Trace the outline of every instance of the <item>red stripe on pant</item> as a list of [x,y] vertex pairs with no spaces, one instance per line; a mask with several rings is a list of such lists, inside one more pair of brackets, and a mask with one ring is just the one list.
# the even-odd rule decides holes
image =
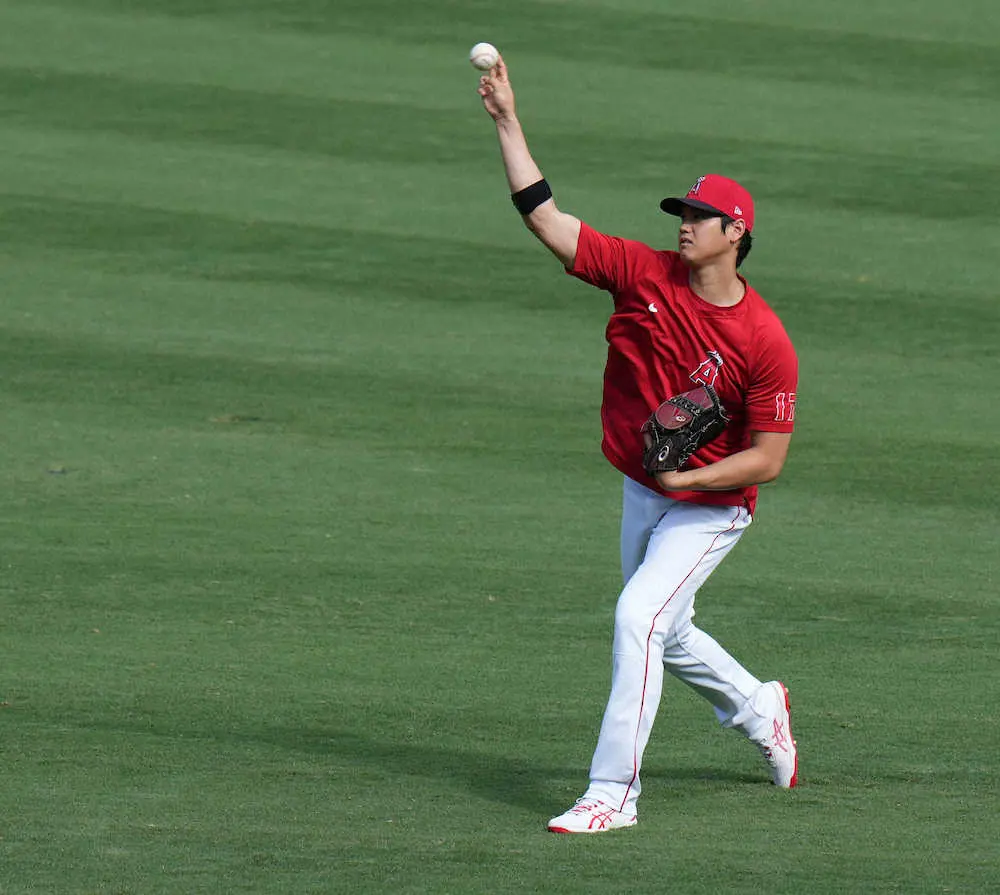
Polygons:
[[738,511],[736,516],[728,529],[716,535],[709,546],[698,559],[694,565],[654,615],[646,641],[646,661],[642,691],[634,741],[633,758],[633,775],[626,789],[625,795],[618,810],[624,811],[630,793],[638,776],[639,769],[638,742],[641,725],[641,718],[644,707],[648,678],[649,645],[654,632],[656,621],[705,558],[711,552],[719,538],[733,530],[739,516]]

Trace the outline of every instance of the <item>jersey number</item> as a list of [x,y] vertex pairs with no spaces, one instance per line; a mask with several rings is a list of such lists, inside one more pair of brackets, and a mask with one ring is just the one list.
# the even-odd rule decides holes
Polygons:
[[776,408],[775,422],[793,422],[795,418],[795,409],[796,393],[779,393],[775,394]]

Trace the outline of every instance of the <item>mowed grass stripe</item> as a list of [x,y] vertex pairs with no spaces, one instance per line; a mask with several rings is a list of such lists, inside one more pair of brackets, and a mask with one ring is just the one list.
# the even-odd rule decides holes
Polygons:
[[[993,0],[958,0],[947,8],[934,0],[911,0],[903,7],[893,3],[872,4],[869,0],[843,0],[834,7],[827,4],[803,4],[798,0],[770,0],[765,4],[751,4],[735,7],[726,0],[703,0],[695,10],[686,9],[684,14],[709,20],[723,20],[728,24],[739,22],[772,25],[785,28],[796,27],[809,31],[840,32],[846,35],[867,35],[918,41],[969,43],[978,46],[996,46],[998,37],[982,27],[994,9]],[[660,0],[540,0],[545,3],[585,16],[591,8],[621,12],[639,16],[664,13]]]
[[[596,387],[560,391],[557,401],[534,385],[531,374],[509,374],[503,383],[519,395],[516,401],[475,384],[473,403],[451,386],[445,393],[434,381],[393,379],[363,392],[369,404],[365,416],[350,413],[351,403],[368,377],[363,368],[269,363],[255,365],[247,358],[199,359],[183,354],[124,352],[117,346],[75,341],[72,350],[87,360],[70,365],[76,374],[67,379],[53,340],[9,339],[4,351],[15,371],[21,355],[32,358],[33,376],[8,375],[12,421],[22,415],[19,406],[43,408],[61,418],[63,431],[39,430],[40,441],[7,471],[24,485],[44,479],[47,466],[67,467],[73,477],[98,475],[106,482],[150,485],[143,476],[167,474],[160,463],[148,466],[148,457],[166,450],[203,453],[215,431],[221,463],[231,463],[230,449],[268,469],[267,481],[276,478],[268,447],[304,434],[309,441],[289,443],[278,480],[313,462],[329,494],[349,494],[354,486],[328,477],[348,468],[373,477],[370,494],[379,495],[378,470],[393,454],[395,443],[379,440],[381,414],[392,413],[407,433],[405,447],[395,460],[401,473],[413,468],[456,497],[488,451],[495,476],[504,481],[506,506],[532,482],[543,483],[554,457],[543,439],[544,428],[557,424],[567,439],[561,454],[586,468],[604,469],[596,448]],[[931,556],[944,547],[942,528],[949,532],[956,584],[971,595],[988,591],[977,553],[965,567],[960,559],[966,544],[990,540],[991,497],[977,483],[989,478],[994,461],[990,443],[966,443],[951,475],[916,492],[910,484],[922,456],[944,449],[931,433],[916,443],[912,434],[923,418],[919,404],[909,411],[903,404],[897,425],[906,448],[892,461],[878,443],[847,437],[835,420],[858,415],[882,435],[874,417],[849,406],[842,387],[833,395],[810,397],[795,452],[779,489],[764,489],[763,514],[818,525],[833,511],[851,532],[874,527],[890,538],[880,547],[870,537],[866,547],[885,557],[902,556],[918,542],[931,538],[921,555]],[[141,419],[149,419],[148,447],[135,467],[110,468],[104,460],[95,471],[80,467],[80,452],[98,447],[117,458],[121,440]],[[485,437],[490,430],[477,408],[480,398],[497,407],[496,425],[513,424],[522,430],[517,440]],[[860,481],[865,506],[853,523],[845,518],[844,480]],[[884,559],[884,571],[865,563],[865,574],[887,575],[898,569],[910,589],[913,567]],[[852,458],[857,451],[882,458],[882,467],[871,469],[868,487]],[[826,544],[841,557],[852,557],[860,549],[853,537],[839,548]],[[115,397],[108,413],[89,404],[101,393]],[[170,471],[166,481],[189,478],[182,466]],[[304,451],[309,459],[292,463],[292,472],[283,472],[295,453]],[[99,426],[108,432],[98,441],[85,433]],[[955,513],[930,524],[933,509]],[[348,459],[359,449],[370,457],[364,463]],[[319,444],[336,452],[328,457],[313,454]],[[920,518],[907,523],[914,503],[921,507]],[[308,371],[308,389],[299,382],[298,369]],[[226,488],[242,493],[238,480],[226,481]],[[478,429],[470,429],[462,421],[478,418]],[[532,419],[538,422],[534,438],[527,427]],[[937,570],[932,581],[942,584],[944,572]],[[967,411],[960,406],[950,410],[961,418]],[[176,408],[170,417],[162,417],[165,406]],[[846,577],[849,568],[840,563],[838,574]]]
[[[916,598],[907,598],[902,594],[884,592],[877,581],[869,587],[860,589],[852,582],[817,587],[809,578],[800,581],[797,592],[801,607],[795,609],[792,617],[779,623],[783,636],[808,637],[809,627],[800,616],[806,607],[843,605],[842,615],[835,619],[827,619],[821,629],[831,631],[831,621],[839,621],[842,631],[849,618],[842,617],[854,615],[852,635],[858,645],[852,661],[862,661],[869,653],[874,660],[879,650],[890,653],[896,648],[886,642],[887,634],[907,639],[909,655],[926,649],[927,661],[947,663],[946,654],[950,642],[961,635],[961,628],[954,623],[949,626],[946,619],[935,620],[935,607],[929,602],[922,604]],[[159,632],[162,639],[159,651],[178,650],[182,653],[197,651],[183,645],[193,628],[201,626],[203,635],[211,634],[205,625],[222,625],[227,620],[237,619],[238,627],[219,627],[235,649],[241,648],[242,642],[260,635],[268,625],[278,630],[295,627],[294,619],[304,614],[317,616],[329,612],[374,626],[383,614],[388,621],[392,615],[389,605],[372,604],[366,613],[360,606],[345,605],[346,615],[335,607],[321,609],[322,603],[306,603],[306,595],[297,592],[294,571],[283,596],[271,588],[277,579],[267,575],[255,588],[248,578],[245,583],[251,585],[253,600],[248,593],[241,597],[234,585],[244,584],[231,566],[232,554],[223,556],[223,563],[214,572],[213,577],[226,579],[206,582],[212,586],[185,597],[183,592],[177,595],[185,604],[190,600],[192,611],[189,621],[172,635],[166,631]],[[134,594],[127,575],[95,582],[104,595],[98,599],[97,589],[93,594],[95,614],[90,610],[82,622],[101,625],[104,634],[114,635],[138,619],[128,605]],[[959,725],[975,724],[983,711],[981,704],[967,706],[973,710],[962,718],[967,703],[975,702],[974,694],[953,694],[949,707],[922,723],[932,725],[944,723]],[[718,597],[720,587],[725,590],[724,584],[711,586],[712,598],[705,603],[710,615],[718,616],[722,611],[724,632],[740,617],[738,594]],[[765,658],[760,646],[761,628],[764,623],[758,606],[756,617],[749,620],[749,629],[738,636],[757,642],[757,646],[749,646],[747,660],[761,665]],[[915,614],[920,613],[937,622],[935,631],[926,624],[918,625],[915,618],[909,628],[898,628],[889,607],[897,604]],[[831,645],[807,659],[803,655],[792,661],[792,666],[801,665],[796,677],[809,676],[808,668],[818,668],[834,659]],[[918,738],[906,753],[895,757],[894,762],[904,767],[915,760],[917,754],[929,758],[941,745]],[[885,700],[904,702],[908,699],[908,686],[900,682],[883,682]],[[889,724],[889,719],[880,717],[879,701],[863,705],[859,716],[868,723]],[[169,577],[164,579],[159,594],[149,593],[149,599],[160,599],[163,609],[169,605],[171,590],[182,582],[178,575],[173,581]],[[829,701],[827,709],[838,714],[850,715],[851,692],[849,688],[838,697]],[[422,623],[414,606],[400,606],[408,623],[418,622],[414,633],[433,626],[433,622],[424,615]],[[970,742],[966,752],[970,761],[987,761],[987,744]],[[321,649],[321,642],[327,635],[317,633],[320,641],[314,644],[309,638],[303,642],[304,658],[314,649]],[[556,610],[571,595],[555,592],[552,610]],[[80,581],[89,588],[88,580],[98,568],[95,564],[90,573],[82,567]],[[986,646],[988,628],[970,642],[971,647],[981,643]],[[50,612],[57,609],[60,602],[48,593],[46,603]],[[888,628],[879,638],[871,628],[875,621]],[[935,686],[946,693],[952,684],[943,678]],[[863,600],[875,605],[876,615],[864,609]],[[421,661],[418,655],[405,661],[400,657],[400,670],[409,661]],[[107,648],[115,651],[123,642],[117,638]],[[94,632],[88,628],[78,632],[92,640]],[[115,614],[106,614],[100,607],[116,607]],[[100,707],[100,697],[95,692],[93,708]],[[738,610],[731,613],[727,608],[731,599]],[[194,703],[187,714],[199,711],[199,705]],[[983,653],[979,658],[979,665],[989,660]],[[725,609],[716,605],[716,599],[722,599]],[[79,586],[72,598],[79,600]],[[756,599],[767,599],[768,594],[762,593]],[[492,611],[504,613],[503,605]],[[335,571],[328,562],[326,572]],[[441,621],[449,616],[445,614],[438,623],[439,635]],[[941,601],[938,612],[948,604]],[[268,667],[261,670],[266,680]],[[818,729],[812,736],[824,736]],[[815,760],[827,764],[818,754]],[[991,785],[988,776],[982,784]],[[272,563],[273,575],[279,571]],[[281,609],[285,599],[291,602]],[[283,661],[290,662],[295,658],[290,656]],[[444,609],[446,604],[441,603],[439,608]],[[141,562],[147,558],[140,555]]]
[[[420,162],[445,166],[466,176],[484,176],[483,135],[490,128],[483,115],[472,126],[467,115],[392,103],[316,98],[189,84],[167,84],[113,76],[5,68],[0,70],[0,88],[10,124],[117,133],[150,141],[216,143],[226,147],[249,146],[390,163]],[[751,173],[755,180],[768,186],[771,196],[830,207],[950,219],[993,216],[993,202],[981,184],[1000,177],[1000,167],[988,161],[964,164],[914,159],[901,172],[899,156],[858,150],[848,153],[760,139],[748,159],[745,137],[720,137],[709,142],[699,160],[704,169]],[[636,136],[628,141],[628,165],[608,164],[618,154],[607,134],[588,130],[553,132],[543,123],[534,142],[537,155],[569,161],[573,177],[586,176],[589,183],[642,188],[665,179],[664,159],[683,159],[700,135],[681,128],[666,134]],[[920,183],[920,189],[899,189],[896,185]]]
[[[400,317],[412,319],[417,303],[463,304],[473,297],[478,310],[461,324],[466,335],[502,327],[514,341],[526,312],[583,334],[611,308],[605,295],[562,279],[557,265],[524,233],[522,249],[497,248],[487,252],[460,242],[412,236],[403,242],[391,235],[272,221],[242,222],[228,217],[114,203],[84,202],[29,195],[6,195],[0,223],[7,248],[66,251],[80,263],[108,273],[113,290],[125,287],[130,275],[162,274],[176,280],[205,281],[204,296],[212,295],[210,282],[231,284],[214,304],[192,300],[191,316],[179,321],[167,305],[148,296],[141,304],[110,302],[116,313],[104,322],[75,312],[70,301],[46,327],[113,326],[120,315],[130,328],[151,312],[158,318],[153,331],[162,339],[164,327],[190,329],[197,323],[199,338],[260,339],[259,325],[278,326],[287,338],[304,339],[318,349],[337,332],[331,322],[369,332]],[[879,348],[870,363],[879,367],[886,359],[923,357],[933,371],[943,363],[977,366],[990,362],[988,351],[999,310],[985,291],[955,295],[945,314],[938,290],[903,288],[861,274],[823,282],[768,270],[761,286],[809,351],[818,353],[834,338],[839,352],[849,345],[861,352]],[[308,315],[298,322],[286,315],[266,290],[249,299],[256,325],[241,333],[226,327],[240,284],[267,285],[301,292],[284,294]],[[353,294],[371,296],[375,303],[350,302],[351,311],[334,310],[325,299],[307,297],[309,292],[343,301]],[[70,276],[57,289],[63,295],[71,284],[84,287],[89,279]],[[906,327],[878,306],[906,311]],[[417,343],[411,347],[426,363],[426,351]],[[352,343],[341,342],[336,350],[350,349]],[[836,298],[823,302],[819,290]],[[451,348],[460,355],[464,341]],[[427,335],[445,335],[427,328]]]
[[[553,8],[542,13],[546,22],[597,15],[599,19],[614,11],[622,21],[639,21],[666,15],[660,0],[538,0],[515,0],[510,6],[511,15],[498,16],[490,0],[437,0],[432,9],[416,8],[398,9],[388,0],[367,3],[363,0],[347,0],[331,10],[324,0],[302,0],[291,6],[283,0],[206,0],[177,0],[164,10],[155,0],[131,0],[127,8],[192,20],[216,19],[252,23],[257,27],[334,31],[345,22],[394,21],[402,15],[405,22],[429,22],[433,16],[443,28],[451,22],[473,21],[482,28],[526,27],[539,4]],[[969,43],[978,46],[997,45],[997,36],[980,27],[994,7],[991,0],[958,0],[946,9],[934,0],[912,0],[905,5],[905,17],[893,3],[874,6],[867,0],[845,0],[835,9],[821,5],[802,6],[797,0],[770,0],[767,4],[734,8],[725,0],[706,0],[695,9],[686,9],[681,18],[692,21],[715,22],[724,28],[735,22],[850,35],[881,36],[893,40]],[[46,6],[106,13],[123,13],[123,0],[42,0]],[[39,6],[32,0],[10,0],[23,6]],[[558,42],[559,28],[552,28],[553,43]]]
[[[250,190],[258,164],[233,152],[218,179],[196,176],[199,161],[219,172],[214,154],[186,153],[173,181],[158,185],[143,178],[149,158],[134,150],[130,175],[117,154],[122,178],[111,180],[112,160],[95,156],[108,170],[101,189],[83,177],[71,191],[66,181],[56,186],[41,174],[57,162],[40,166],[36,179],[21,171],[21,187],[38,187],[37,194],[16,190],[3,195],[0,227],[7,245],[35,254],[44,267],[46,250],[65,252],[84,265],[117,274],[159,273],[181,280],[284,286],[320,293],[374,293],[391,308],[424,299],[456,305],[473,300],[475,317],[513,312],[557,313],[562,309],[595,320],[608,305],[607,296],[561,276],[559,265],[523,229],[510,209],[502,181],[490,189],[467,182],[477,207],[499,215],[486,226],[457,228],[457,206],[446,198],[415,208],[397,194],[388,213],[372,205],[350,225],[343,223],[335,189],[345,175],[324,174],[331,189],[311,197],[321,208],[283,206],[280,210],[264,206],[265,195],[281,195],[268,181],[296,180],[303,196],[315,179],[290,164],[271,164],[256,193]],[[960,360],[962,338],[987,347],[997,308],[991,297],[993,232],[986,226],[927,220],[917,226],[904,216],[875,214],[862,220],[847,212],[819,213],[764,199],[757,243],[746,268],[753,283],[786,319],[789,330],[821,347],[833,333],[849,342],[893,352],[914,350]],[[570,183],[565,207],[600,228],[669,248],[675,238],[676,222],[656,209],[656,194],[638,188],[613,203],[614,191],[584,190]],[[959,256],[965,250],[961,268],[916,268],[913,258],[932,251]],[[386,167],[385,178],[397,175],[400,191],[422,169]],[[894,310],[908,308],[908,325],[900,328]],[[423,171],[421,180],[435,185],[433,169]],[[835,240],[846,230],[853,236],[841,245]]]
[[[123,136],[15,128],[7,134],[8,165],[0,179],[0,190],[143,205],[180,211],[222,213],[245,221],[278,220],[407,236],[418,230],[425,237],[464,240],[483,246],[526,247],[528,238],[510,209],[491,134],[483,134],[483,173],[459,176],[432,165],[370,163],[255,149],[152,144]],[[903,215],[869,215],[775,203],[761,205],[761,242],[781,236],[782,258],[802,258],[813,274],[841,276],[847,263],[861,276],[877,271],[908,288],[967,289],[974,284],[991,282],[992,231],[976,220],[964,222],[926,220],[919,228]],[[585,178],[575,183],[571,167],[554,160],[547,166],[554,181],[565,178],[563,207],[604,230],[664,244],[673,241],[673,223],[655,207],[661,189],[637,189],[625,195],[614,189],[589,189]],[[923,251],[963,258],[958,271],[943,266],[915,269],[912,256]],[[470,209],[482,210],[483,224],[469,226]],[[850,226],[857,236],[853,243],[837,236]]]
[[[428,90],[427,83],[462,75],[474,91],[475,74],[467,62],[464,44],[457,58],[432,46],[401,46],[388,29],[382,38],[326,35],[316,36],[240,26],[230,21],[201,17],[187,21],[161,14],[133,12],[117,8],[117,14],[90,14],[75,6],[65,8],[31,3],[0,7],[0,56],[5,64],[37,70],[41,76],[46,70],[128,76],[154,81],[201,84],[272,93],[287,92],[309,97],[384,98],[436,108],[454,108],[464,102],[449,91]],[[401,79],[399,72],[408,66],[411,76]]]
[[[393,0],[340,0],[332,10],[326,0],[300,0],[291,6],[273,1],[200,3],[184,0],[165,6],[156,0],[139,0],[129,10],[201,21],[207,15],[248,28],[286,29],[341,38],[346,34],[383,37],[386,21],[392,21],[394,39],[406,44],[443,45],[449,40],[462,49],[488,28],[489,38],[503,48],[567,59],[574,64],[609,63],[633,67],[687,71],[702,69],[706,59],[737,60],[742,80],[783,78],[852,87],[878,83],[882,90],[952,98],[963,96],[993,97],[1000,78],[1000,61],[995,46],[935,40],[931,34],[916,40],[837,28],[806,27],[802,22],[784,23],[725,19],[713,14],[671,13],[647,3],[641,11],[591,5],[585,15],[575,15],[572,4],[510,3],[499,18],[494,6],[482,0],[451,4],[445,17],[438,5],[418,4],[401,7]],[[92,0],[71,7],[112,13],[121,9],[119,2]],[[816,57],[837,58],[838,66],[816,66]]]
[[[459,369],[444,371],[381,369],[370,359],[351,362],[333,357],[326,363],[256,362],[251,352],[241,356],[201,356],[145,350],[120,342],[3,332],[7,391],[18,400],[51,404],[93,403],[96,421],[159,411],[160,425],[185,420],[207,427],[213,416],[252,415],[266,407],[265,419],[294,432],[300,425],[313,434],[347,432],[352,439],[371,433],[373,451],[391,452],[395,444],[382,415],[393,412],[407,420],[407,443],[416,448],[431,438],[435,446],[450,453],[471,450],[519,455],[524,466],[548,464],[553,458],[538,456],[562,449],[550,441],[550,426],[563,426],[568,437],[581,435],[595,427],[580,414],[595,397],[586,386],[563,390],[559,399],[552,394],[551,385],[531,369],[522,369],[503,380],[478,370],[465,377]],[[490,432],[502,430],[504,419],[516,412],[520,429],[518,442],[498,443]],[[255,403],[251,409],[228,410],[227,405],[241,398]],[[433,424],[420,428],[415,418],[433,410]],[[461,421],[475,419],[475,427]]]
[[[966,511],[962,505],[930,505],[918,511],[872,491],[845,501],[844,496],[816,490],[812,482],[821,472],[821,460],[799,457],[780,484],[763,488],[758,516],[740,545],[742,564],[723,565],[713,576],[706,592],[714,594],[702,611],[741,632],[751,653],[766,658],[768,625],[789,636],[810,638],[810,631],[820,628],[834,634],[838,628],[864,649],[908,649],[918,642],[943,642],[961,633],[971,619],[977,622],[976,630],[968,633],[970,650],[986,643],[1000,623],[993,609],[990,581],[996,570],[992,558],[968,549],[970,543],[988,543],[991,522],[989,511]],[[853,650],[844,650],[836,637],[815,647],[823,654],[840,651],[839,663],[852,663]],[[788,657],[796,666],[819,669],[826,661],[810,653]],[[783,544],[783,562],[772,563],[771,546],[778,540]],[[824,530],[824,553],[816,549],[815,530]],[[954,558],[950,565],[941,569],[939,558],[944,553]],[[830,556],[836,556],[836,576],[830,576]],[[858,542],[858,532],[865,532],[865,544]],[[975,660],[990,661],[988,651]],[[829,525],[835,517],[842,525]]]
[[[371,307],[372,315],[391,308],[406,316],[409,303],[427,299],[447,305],[466,305],[472,298],[481,312],[502,314],[505,309],[519,313],[529,308],[545,313],[571,306],[574,282],[561,279],[559,265],[524,232],[519,247],[497,246],[488,251],[456,232],[453,239],[419,235],[424,218],[406,216],[399,224],[409,229],[405,241],[395,234],[353,228],[332,220],[326,225],[285,220],[245,219],[224,214],[110,201],[91,201],[41,194],[8,193],[2,196],[0,227],[8,246],[25,250],[66,252],[70,258],[109,272],[121,274],[163,273],[179,279],[283,286],[333,295],[364,293],[382,297],[382,304]],[[609,306],[609,300],[594,292],[595,305]],[[539,281],[547,272],[553,288],[546,289]]]
[[[243,336],[258,347],[264,326],[278,325],[286,339],[306,338],[322,360],[352,349],[353,342],[323,343],[339,332],[330,319],[359,336],[400,318],[412,320],[418,303],[440,303],[436,317],[447,314],[447,305],[474,295],[480,309],[462,329],[466,337],[503,327],[515,341],[522,315],[529,312],[537,325],[541,313],[551,326],[572,327],[577,335],[555,351],[573,353],[572,344],[605,316],[609,304],[601,294],[560,279],[557,266],[524,234],[525,250],[495,250],[482,259],[478,251],[444,241],[414,238],[400,245],[398,239],[340,229],[262,222],[249,225],[226,218],[106,203],[86,203],[31,196],[8,196],[3,219],[6,245],[73,250],[84,262],[117,274],[163,273],[178,278],[306,289],[344,300],[345,294],[370,295],[378,304],[363,305],[358,299],[332,313],[320,302],[300,296],[294,302],[307,316],[289,329],[286,316],[266,292],[251,303],[255,315]],[[844,346],[854,345],[859,352],[878,351],[868,360],[854,359],[884,376],[937,377],[944,363],[954,372],[956,363],[966,365],[971,376],[986,359],[968,350],[978,344],[984,352],[989,348],[991,327],[982,325],[999,312],[986,298],[952,304],[944,316],[936,291],[919,292],[865,283],[824,284],[838,293],[835,301],[821,302],[817,285],[801,277],[771,276],[772,301],[786,312],[788,328],[800,336],[819,367],[837,365]],[[220,331],[236,295],[228,295],[219,311],[209,304],[198,314],[198,338]],[[408,346],[422,364],[431,362],[446,329],[418,325],[437,347]],[[907,327],[873,308],[875,301],[907,312]],[[920,406],[919,392],[898,390],[898,407],[905,412],[908,400]],[[823,346],[835,335],[839,347],[828,365],[821,362]],[[128,304],[120,311],[131,328],[144,311]],[[463,338],[448,352],[459,358],[471,350]],[[951,406],[956,413],[970,410],[957,397]],[[70,312],[69,328],[88,325]],[[922,372],[913,371],[905,361],[922,360]],[[162,340],[165,319],[151,331]],[[413,358],[410,354],[397,360],[406,367]],[[313,328],[318,322],[325,332],[320,339]],[[229,331],[227,339],[238,342],[241,335]],[[108,280],[120,289],[128,280]],[[424,259],[435,257],[430,271]]]
[[[837,84],[809,83],[798,70],[778,78],[761,74],[744,80],[738,92],[726,73],[700,72],[698,104],[684,100],[688,71],[646,70],[619,62],[594,63],[582,68],[550,52],[517,52],[516,42],[510,49],[524,114],[529,122],[531,107],[545,109],[533,122],[533,131],[557,120],[583,131],[591,121],[605,132],[649,135],[672,131],[682,119],[686,131],[710,135],[811,144],[820,141],[829,148],[859,146],[868,151],[978,163],[989,156],[1000,111],[994,90],[978,98],[912,96],[882,89],[876,79],[848,90]],[[475,75],[465,60],[465,41],[421,43],[347,34],[315,36],[240,28],[224,21],[146,16],[86,15],[62,9],[15,7],[0,14],[9,17],[9,27],[0,32],[0,47],[5,65],[37,70],[130,75],[134,78],[366,101],[381,100],[433,109],[453,109],[483,120],[474,91]],[[33,30],[46,40],[26,43]],[[65,44],[51,35],[65,35]]]
[[[1000,59],[996,46],[883,36],[868,33],[803,27],[800,23],[790,24],[732,21],[715,16],[666,13],[661,6],[628,16],[620,9],[590,8],[586,17],[576,16],[564,5],[543,4],[532,9],[531,25],[518,27],[507,15],[491,29],[492,39],[519,52],[561,58],[578,67],[609,63],[633,68],[687,72],[704,70],[707,59],[731,61],[738,69],[740,86],[755,80],[783,80],[866,89],[876,83],[884,93],[917,94],[924,100],[932,96],[993,98],[1000,79]],[[431,7],[412,6],[406,19],[396,18],[397,32],[417,43],[441,43],[449,33],[457,43],[483,29],[483,12],[461,6],[443,29],[441,19]],[[352,30],[367,34],[380,34],[379,22],[395,8],[394,0],[364,1],[339,6],[340,13],[331,24],[332,31]],[[816,57],[836,58],[837,66],[816,66]]]

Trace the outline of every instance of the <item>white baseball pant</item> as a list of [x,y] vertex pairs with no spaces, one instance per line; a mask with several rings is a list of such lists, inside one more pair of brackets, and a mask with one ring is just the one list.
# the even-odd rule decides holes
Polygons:
[[745,507],[711,506],[671,500],[626,477],[624,484],[621,542],[622,571],[626,583],[617,603],[614,632],[612,686],[590,772],[590,785],[586,794],[631,815],[635,813],[640,790],[639,770],[660,700],[664,668],[710,701],[722,726],[738,729],[753,740],[764,732],[766,720],[754,711],[749,698],[762,683],[747,671],[711,637],[693,625],[695,593],[739,539],[752,520]]

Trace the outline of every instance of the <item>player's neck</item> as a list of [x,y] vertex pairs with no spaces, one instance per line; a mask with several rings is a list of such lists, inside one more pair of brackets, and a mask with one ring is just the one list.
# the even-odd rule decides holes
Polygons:
[[730,263],[715,263],[689,268],[689,285],[698,297],[711,304],[721,307],[730,307],[739,303],[745,295],[747,285],[738,275],[734,266]]

